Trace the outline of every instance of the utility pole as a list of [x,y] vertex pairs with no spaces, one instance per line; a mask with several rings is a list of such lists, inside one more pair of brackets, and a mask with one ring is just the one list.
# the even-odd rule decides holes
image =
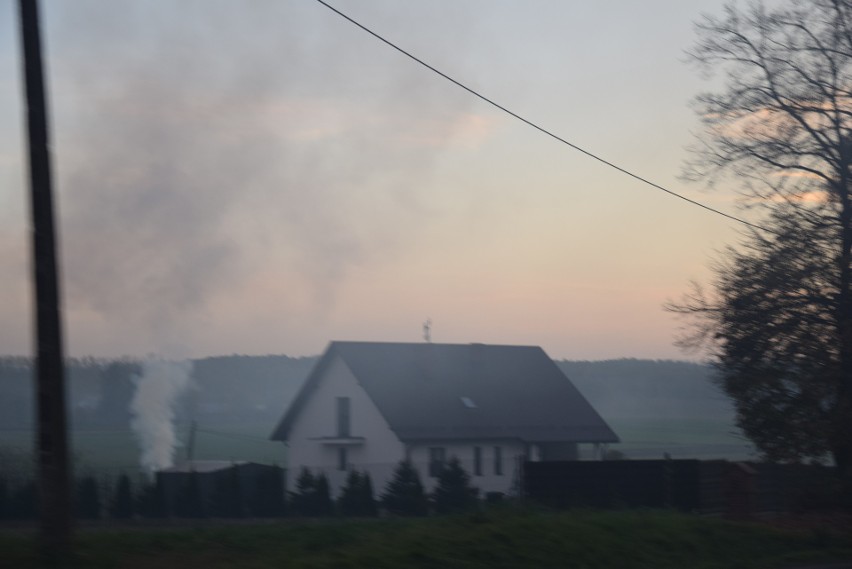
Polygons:
[[42,555],[59,560],[70,552],[72,527],[70,486],[71,476],[67,427],[59,291],[49,149],[48,126],[37,0],[19,0],[29,151],[32,229],[32,248],[35,295],[36,345],[37,454],[39,490],[40,543]]

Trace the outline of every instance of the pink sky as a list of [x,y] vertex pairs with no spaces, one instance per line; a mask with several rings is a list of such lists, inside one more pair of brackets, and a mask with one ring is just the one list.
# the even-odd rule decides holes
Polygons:
[[[737,238],[735,224],[636,182],[544,136],[406,60],[320,6],[309,2],[184,2],[156,4],[45,1],[56,171],[62,236],[67,344],[71,355],[281,353],[318,354],[331,339],[420,341],[423,321],[432,318],[434,341],[542,345],[553,358],[687,358],[671,344],[678,324],[661,306],[685,292],[690,278],[706,282],[713,253]],[[628,169],[712,206],[735,213],[734,199],[726,192],[709,193],[676,179],[697,124],[687,102],[708,84],[683,61],[700,11],[719,12],[721,2],[621,1],[602,6],[573,3],[436,2],[407,4],[373,0],[340,7],[436,66],[532,120]],[[0,255],[0,353],[28,354],[31,339],[17,40],[14,11],[10,2],[0,5]]]

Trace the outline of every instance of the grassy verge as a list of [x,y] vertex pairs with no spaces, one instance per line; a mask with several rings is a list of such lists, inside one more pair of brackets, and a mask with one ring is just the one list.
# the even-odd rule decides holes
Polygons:
[[[180,529],[110,529],[79,532],[73,567],[98,568],[258,568],[465,568],[620,568],[777,568],[810,561],[852,560],[852,537],[838,533],[784,531],[755,524],[740,524],[660,512],[585,512],[553,513],[503,509],[482,513],[427,519],[397,520],[285,522],[262,525],[227,525]],[[37,567],[32,537],[0,532],[0,567]]]

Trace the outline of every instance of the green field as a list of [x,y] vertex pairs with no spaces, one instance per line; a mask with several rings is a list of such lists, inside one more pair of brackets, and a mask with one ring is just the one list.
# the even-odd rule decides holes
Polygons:
[[[74,562],[69,567],[115,569],[153,567],[160,569],[199,567],[207,569],[244,568],[382,569],[399,568],[485,569],[550,568],[624,569],[779,568],[810,562],[852,560],[852,538],[840,528],[784,531],[757,524],[741,524],[659,512],[589,512],[555,513],[506,508],[465,515],[419,519],[295,521],[255,525],[209,525],[193,528],[89,529],[78,533]],[[0,567],[35,568],[37,557],[32,536],[0,531]]]
[[710,459],[751,460],[757,458],[753,447],[736,432],[734,426],[726,420],[715,420],[706,418],[686,419],[659,418],[626,418],[610,420],[610,426],[620,436],[622,443],[610,447],[625,453],[628,458],[640,459],[662,458],[664,453],[668,453],[672,458],[681,459],[689,458]]
[[[285,446],[281,443],[267,440],[271,427],[264,425],[248,425],[235,428],[208,429],[200,425],[196,433],[193,457],[197,460],[213,460],[254,461],[262,463],[282,465],[285,459]],[[87,430],[73,432],[71,442],[76,470],[82,473],[103,474],[133,473],[139,470],[139,446],[133,432],[125,430]],[[0,431],[0,471],[25,472],[28,466],[24,457],[31,457],[33,445],[33,431]],[[179,435],[183,445],[176,450],[176,458],[186,458],[188,431],[185,427]]]
[[[614,420],[610,423],[623,442],[609,447],[622,452],[629,458],[636,459],[662,458],[665,452],[673,458],[686,458],[747,460],[754,457],[751,447],[732,432],[729,422],[706,419],[660,419],[634,418]],[[257,424],[221,427],[199,425],[196,433],[193,457],[198,460],[246,460],[269,464],[286,465],[284,444],[267,440],[273,425]],[[72,447],[76,469],[80,472],[98,474],[132,473],[139,469],[139,446],[132,432],[125,430],[86,430],[73,432]],[[31,455],[33,431],[0,431],[0,471],[15,472],[27,468],[26,460],[19,457]],[[183,426],[178,429],[178,435],[183,445],[176,450],[176,458],[186,458],[189,427]],[[592,456],[591,446],[585,445],[584,459]],[[14,460],[8,459],[10,449]]]

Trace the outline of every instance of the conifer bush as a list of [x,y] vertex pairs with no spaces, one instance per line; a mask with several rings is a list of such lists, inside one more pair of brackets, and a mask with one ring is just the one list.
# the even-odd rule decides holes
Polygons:
[[9,503],[9,517],[13,519],[32,519],[36,517],[38,509],[36,483],[31,480],[19,486],[10,492]]
[[10,504],[9,496],[8,485],[5,478],[0,477],[0,520],[8,519],[10,516],[10,512],[9,508]]
[[428,514],[429,504],[424,488],[417,471],[411,462],[407,460],[402,460],[395,469],[393,477],[388,483],[381,498],[382,507],[389,513],[401,516],[424,516]]
[[469,475],[463,468],[457,457],[453,456],[444,467],[438,477],[438,484],[432,495],[432,504],[437,513],[452,513],[472,509],[477,506],[479,490],[471,485],[471,479]]
[[368,472],[362,473],[356,470],[349,471],[346,483],[342,490],[341,495],[338,500],[338,510],[342,516],[349,516],[364,517],[377,515],[377,504],[373,492],[372,482]]
[[86,476],[78,481],[75,488],[75,513],[78,518],[83,519],[96,519],[100,518],[101,512],[101,507],[100,494],[97,482],[94,476]]
[[312,515],[312,503],[316,490],[316,478],[307,467],[303,467],[300,472],[295,484],[295,491],[290,492],[290,503],[293,513],[297,515],[306,516]]
[[314,515],[321,516],[331,516],[334,512],[334,506],[330,494],[330,487],[328,479],[324,473],[320,473],[316,478],[315,497],[315,511]]
[[291,506],[294,513],[298,515],[311,517],[322,516],[330,516],[333,512],[333,504],[331,500],[329,482],[324,473],[312,474],[309,469],[303,467],[296,481],[296,491],[291,494]]

